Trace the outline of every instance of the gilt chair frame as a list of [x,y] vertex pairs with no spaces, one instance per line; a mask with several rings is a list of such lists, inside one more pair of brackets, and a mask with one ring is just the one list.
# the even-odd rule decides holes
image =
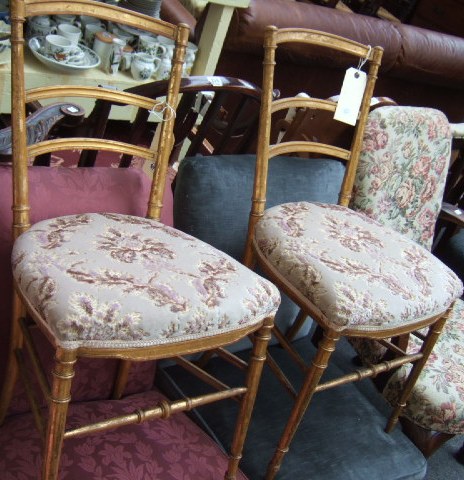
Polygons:
[[[315,393],[337,386],[367,378],[398,367],[406,363],[414,362],[414,366],[400,398],[387,423],[386,432],[391,431],[396,424],[402,409],[442,329],[450,310],[443,313],[416,323],[414,330],[429,326],[429,330],[420,352],[414,355],[408,354],[394,343],[383,339],[411,333],[412,326],[385,329],[377,332],[364,332],[354,329],[338,330],[331,326],[324,314],[289,282],[261,253],[254,237],[255,226],[264,213],[266,200],[266,180],[269,160],[280,154],[314,153],[346,161],[346,170],[339,197],[339,206],[349,205],[371,99],[382,56],[382,47],[370,47],[330,34],[304,29],[280,29],[268,27],[264,39],[263,88],[255,180],[244,261],[251,268],[257,263],[264,273],[301,308],[297,322],[300,326],[308,316],[312,317],[324,331],[316,353],[309,365],[294,351],[290,342],[277,327],[273,327],[273,334],[301,369],[305,377],[301,389],[297,392],[269,355],[267,363],[296,400],[281,438],[267,469],[266,480],[272,480],[277,473],[299,424]],[[322,47],[330,47],[340,52],[368,59],[368,79],[350,150],[309,141],[284,141],[278,144],[269,145],[271,131],[272,115],[278,111],[291,108],[318,109],[334,112],[337,106],[334,101],[300,97],[284,98],[273,101],[272,96],[277,45],[297,41]],[[320,383],[323,374],[341,336],[364,337],[376,338],[394,352],[394,358],[344,375],[336,379]]]

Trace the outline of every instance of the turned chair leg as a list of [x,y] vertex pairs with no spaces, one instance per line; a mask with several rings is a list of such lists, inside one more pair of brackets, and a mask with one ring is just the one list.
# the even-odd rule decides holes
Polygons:
[[385,430],[387,433],[391,432],[397,423],[415,384],[440,334],[443,328],[450,311],[448,311],[434,324],[430,328],[421,350],[423,354],[422,358],[414,364],[403,388],[403,390],[389,419]]
[[328,364],[330,358],[340,337],[338,333],[331,331],[325,331],[316,354],[312,361],[311,366],[308,370],[302,387],[298,394],[288,421],[279,442],[278,446],[270,463],[269,463],[265,478],[267,480],[273,480],[279,470],[285,455],[289,450],[289,446],[308,407],[315,392],[317,386]]
[[77,358],[75,351],[64,350],[58,349],[56,352],[54,369],[52,373],[53,377],[53,383],[49,407],[49,416],[45,442],[45,447],[42,480],[57,480],[60,460],[65,431],[68,406],[71,399],[71,387],[74,374],[74,367]]
[[247,390],[242,400],[238,418],[242,420],[237,425],[232,443],[228,469],[225,475],[225,480],[235,480],[238,470],[238,466],[242,455],[242,451],[249,425],[264,364],[266,360],[266,356],[267,346],[271,338],[271,332],[273,323],[273,319],[267,319],[261,329],[254,334],[253,349],[249,361],[249,367],[246,382]]

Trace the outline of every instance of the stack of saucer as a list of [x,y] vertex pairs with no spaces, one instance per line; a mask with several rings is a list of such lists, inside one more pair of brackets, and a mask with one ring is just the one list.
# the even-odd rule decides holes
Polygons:
[[138,12],[155,18],[159,18],[160,11],[161,5],[162,0],[121,0],[118,5],[123,8],[129,9]]

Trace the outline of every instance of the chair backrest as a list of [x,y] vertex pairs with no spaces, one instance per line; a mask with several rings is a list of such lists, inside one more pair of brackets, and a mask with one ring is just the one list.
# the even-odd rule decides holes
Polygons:
[[[249,152],[252,142],[256,139],[261,89],[252,83],[237,78],[218,76],[193,76],[181,79],[180,90],[182,97],[177,108],[174,129],[175,145],[170,160],[170,164],[175,162],[186,139],[190,139],[190,144],[186,152],[186,156],[232,153],[236,154]],[[97,102],[87,122],[87,129],[94,137],[103,138],[109,133],[108,120],[112,107],[118,103],[103,100]],[[149,111],[140,107],[130,128],[126,129],[127,138],[131,138],[132,142],[144,144],[155,126],[149,120]],[[125,92],[155,99],[162,97],[166,89],[166,80],[141,84],[130,88]],[[93,166],[97,156],[95,151],[86,151],[81,154],[80,166]],[[126,154],[121,157],[119,167],[129,167],[133,157]]]
[[452,134],[448,121],[443,113],[435,109],[419,107],[385,106],[370,112],[365,131],[362,149],[356,174],[351,207],[362,212],[385,225],[407,236],[427,248],[431,249],[437,219],[440,212],[451,153]]
[[[270,26],[266,31],[264,40],[263,89],[258,137],[256,171],[245,258],[245,264],[252,264],[252,252],[251,245],[255,223],[263,214],[265,207],[267,177],[269,160],[277,155],[296,154],[305,154],[325,156],[346,162],[346,172],[340,189],[339,204],[347,206],[349,204],[365,126],[375,83],[383,52],[382,48],[368,46],[334,35],[307,29],[279,29]],[[356,72],[350,71],[353,76],[364,76],[359,70],[360,65],[367,64],[367,75],[364,89],[349,92],[348,96],[361,91],[359,112],[355,118],[350,147],[345,148],[312,140],[310,132],[305,139],[282,141],[270,146],[275,115],[291,108],[298,109],[321,110],[335,113],[340,102],[310,97],[273,98],[274,87],[274,73],[276,66],[276,49],[282,45],[288,48],[299,48],[311,49],[314,55],[322,55],[346,62],[347,67],[359,65]],[[338,120],[334,120],[335,126]]]
[[[73,2],[30,0],[15,0],[10,3],[12,56],[11,74],[12,78],[13,188],[14,236],[18,236],[29,227],[28,170],[28,159],[44,153],[72,149],[82,149],[101,150],[137,155],[155,162],[152,188],[147,210],[147,217],[156,219],[160,218],[168,161],[173,145],[174,110],[177,106],[179,88],[188,36],[188,28],[184,25],[175,26],[168,23],[140,13],[104,3],[91,0],[78,0]],[[24,63],[27,45],[24,36],[24,21],[34,16],[61,14],[84,15],[100,18],[100,20],[120,23],[129,27],[140,29],[152,34],[164,36],[174,40],[175,46],[170,77],[166,85],[165,98],[159,101],[125,92],[119,92],[109,88],[91,87],[77,84],[75,76],[70,77],[70,85],[63,85],[64,75],[55,75],[50,71],[50,84],[55,79],[57,84],[27,89],[24,71]],[[64,97],[69,98],[80,98],[105,99],[151,110],[157,110],[162,119],[159,140],[156,148],[146,148],[120,141],[81,137],[51,139],[27,146],[26,129],[26,103]]]

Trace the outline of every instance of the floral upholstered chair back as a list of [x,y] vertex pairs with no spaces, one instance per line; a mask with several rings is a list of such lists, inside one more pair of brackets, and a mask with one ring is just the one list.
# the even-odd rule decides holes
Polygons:
[[452,136],[448,121],[443,113],[435,109],[419,107],[383,106],[370,112],[364,136],[362,151],[359,162],[351,206],[387,226],[411,238],[426,248],[430,250],[432,245],[435,224],[440,211],[450,156]]
[[[452,135],[448,120],[442,112],[431,108],[402,106],[383,106],[370,112],[364,134],[363,145],[358,165],[351,203],[352,208],[407,236],[429,250],[432,246],[435,225],[440,211],[451,152]],[[378,362],[386,352],[386,348],[374,341],[358,338],[349,340],[363,362],[371,363]]]

